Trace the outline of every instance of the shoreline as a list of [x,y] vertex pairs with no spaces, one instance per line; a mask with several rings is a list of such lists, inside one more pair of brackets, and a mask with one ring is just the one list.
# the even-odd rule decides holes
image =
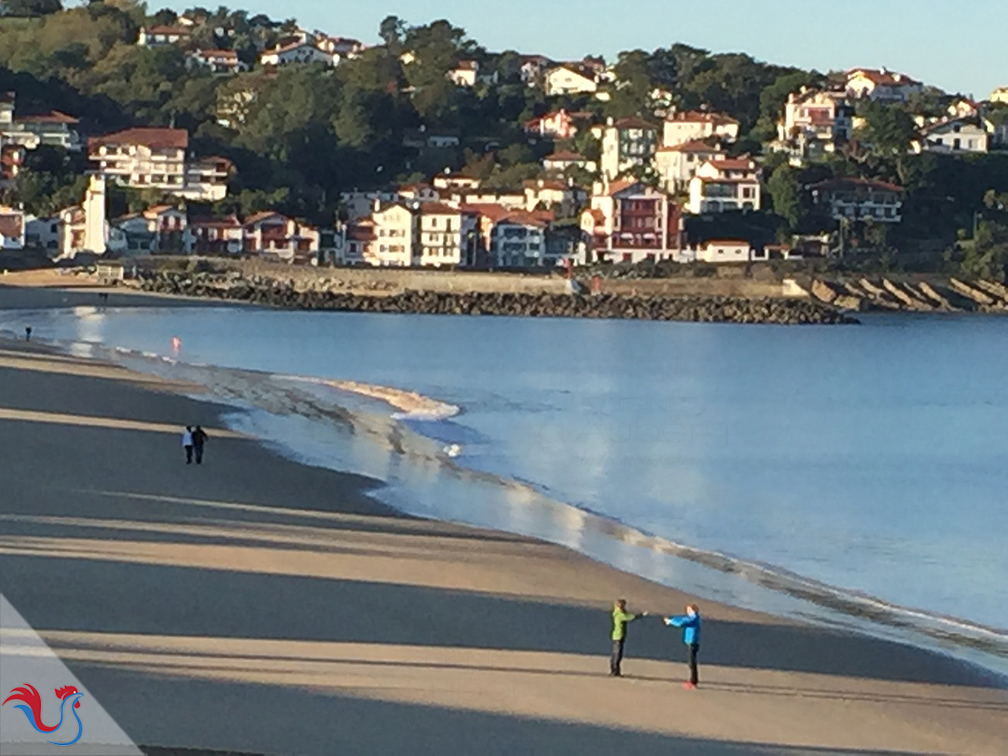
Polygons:
[[[498,712],[497,727],[509,728],[530,751],[545,748],[550,752],[563,747],[612,749],[605,736],[615,726],[621,739],[630,738],[643,752],[660,746],[695,746],[740,743],[755,745],[820,746],[829,748],[910,749],[994,753],[1003,734],[998,717],[1008,706],[1003,689],[989,687],[966,662],[899,644],[850,633],[834,632],[705,601],[701,603],[710,622],[706,673],[711,681],[707,696],[716,697],[718,705],[737,708],[737,715],[727,723],[719,715],[705,708],[707,704],[662,681],[681,675],[677,638],[646,620],[631,630],[626,698],[618,704],[620,724],[598,708],[598,703],[612,704],[606,691],[612,682],[604,677],[604,657],[607,647],[605,610],[612,593],[625,593],[634,605],[676,612],[680,603],[694,598],[616,570],[566,548],[520,536],[410,517],[386,509],[366,492],[373,483],[362,478],[299,465],[272,454],[256,441],[220,438],[210,448],[211,461],[246,476],[249,481],[214,482],[214,491],[197,491],[189,483],[171,494],[179,503],[165,502],[166,493],[144,493],[154,499],[121,498],[100,505],[117,511],[120,519],[127,513],[126,502],[150,501],[154,511],[129,515],[141,519],[145,527],[159,526],[163,534],[177,516],[171,508],[183,508],[186,527],[203,527],[201,512],[216,513],[216,523],[225,511],[241,512],[242,521],[229,526],[252,525],[267,517],[277,522],[266,529],[242,527],[244,535],[222,536],[232,544],[227,549],[252,548],[241,544],[249,539],[265,540],[277,525],[291,537],[310,539],[298,548],[299,559],[308,559],[315,551],[303,551],[313,539],[321,538],[330,522],[349,523],[348,517],[372,533],[390,527],[403,529],[413,537],[449,539],[449,543],[473,540],[475,551],[466,550],[464,560],[445,552],[447,542],[435,549],[447,572],[424,569],[425,560],[404,568],[377,555],[367,568],[352,565],[357,557],[344,550],[322,558],[308,572],[314,574],[326,564],[347,562],[326,581],[367,580],[370,601],[396,586],[395,599],[386,606],[381,598],[379,609],[399,618],[395,630],[362,618],[369,632],[352,631],[344,642],[358,643],[354,652],[364,661],[340,673],[360,679],[351,695],[341,684],[340,701],[354,701],[370,713],[365,730],[373,735],[391,712],[377,706],[378,702],[395,703],[395,713],[423,702],[424,711],[474,712]],[[183,647],[162,632],[137,636],[137,620],[127,609],[145,617],[151,610],[143,602],[116,609],[111,619],[81,607],[90,620],[85,621],[45,605],[46,595],[30,597],[21,589],[14,604],[34,625],[40,618],[43,635],[96,693],[111,714],[124,713],[120,722],[137,741],[167,746],[224,747],[255,752],[274,751],[261,742],[244,741],[233,727],[228,728],[230,742],[208,729],[205,716],[194,713],[195,723],[179,731],[187,733],[181,741],[166,742],[152,719],[153,714],[125,701],[128,696],[114,694],[112,680],[124,683],[130,691],[138,684],[151,684],[164,701],[176,705],[182,690],[172,680],[195,679],[186,685],[203,691],[198,698],[213,711],[217,709],[207,690],[255,685],[264,703],[277,701],[268,697],[290,692],[281,676],[292,674],[307,685],[331,685],[319,678],[304,677],[307,671],[298,671],[292,655],[308,651],[259,641],[243,652],[238,637],[264,637],[262,622],[289,625],[292,619],[251,610],[261,620],[231,642],[220,631],[208,633],[217,640],[202,650],[195,639]],[[461,629],[456,621],[442,632],[462,633],[461,648],[482,648],[465,653],[495,659],[494,665],[511,672],[445,671],[470,697],[493,700],[479,703],[447,696],[436,680],[411,678],[407,659],[392,652],[397,646],[363,646],[391,632],[414,648],[436,639],[414,624],[417,616],[432,621],[422,608],[427,599],[416,597],[436,586],[450,592],[444,597],[497,596],[496,603],[481,604],[471,617],[465,610],[459,617],[467,617]],[[206,426],[220,426],[219,415],[230,408],[173,395],[168,388],[121,384],[118,393],[134,396],[126,405],[105,407],[113,399],[92,393],[100,385],[129,381],[129,370],[108,367],[110,378],[54,376],[41,369],[26,377],[9,368],[0,368],[0,375],[6,399],[52,404],[70,400],[91,415],[122,414],[125,408],[151,422],[164,413],[154,405],[174,406],[204,419]],[[207,580],[207,591],[222,581],[220,570],[234,571],[235,556],[222,552],[215,556],[213,541],[178,544],[167,550],[156,546],[162,536],[133,539],[132,551],[112,541],[102,541],[113,553],[105,553],[99,573],[118,572],[129,585],[140,587],[150,582],[144,574],[154,570],[194,571],[192,580]],[[78,525],[71,523],[49,526],[4,518],[0,523],[4,546],[0,551],[0,563],[17,565],[14,572],[20,577],[43,574],[47,555],[59,561],[87,558],[64,551],[45,551],[51,548],[33,540],[37,554],[10,554],[11,539],[40,537],[30,528],[58,527],[67,531],[59,537],[65,540]],[[535,714],[523,706],[503,705],[509,689],[528,689],[518,677],[529,675],[562,699],[576,703],[557,709],[557,701],[534,696]],[[574,731],[564,730],[563,736],[538,734],[530,740],[533,728],[528,717],[552,721],[556,716],[591,728],[592,740],[580,740]],[[150,483],[142,470],[96,471],[87,468],[77,473],[96,480],[126,476],[117,486],[124,491]],[[280,558],[241,574],[296,580],[303,570]],[[579,660],[562,655],[551,660],[529,655],[528,645],[535,643],[558,652],[557,643],[568,653],[577,648],[592,652],[589,665],[583,669]],[[967,738],[946,711],[950,697],[972,702],[967,719],[975,731]],[[184,668],[157,671],[156,646],[166,644],[189,659]],[[0,462],[0,467],[28,460],[40,427],[22,419],[17,425],[22,431],[25,453]],[[318,646],[322,639],[345,631],[338,623],[299,633],[282,632],[279,637],[302,637]],[[203,614],[191,612],[168,622],[177,636],[191,636],[198,627],[186,628],[186,622],[201,625]],[[388,668],[397,670],[388,674],[406,675],[417,694],[398,695],[396,679],[364,681]],[[124,442],[138,449],[150,444],[155,431],[123,430]],[[73,399],[46,386],[54,380],[67,388],[86,380],[95,387]],[[233,668],[235,654],[251,654],[264,659],[258,670]],[[14,351],[3,344],[2,352],[23,351],[22,359],[51,360],[42,350],[19,343]],[[174,480],[173,465],[162,471],[163,466],[151,457],[149,475],[163,483]],[[318,665],[347,664],[331,654],[340,652],[323,644],[315,652]],[[427,653],[443,658],[448,670],[456,669],[456,647],[450,645]],[[230,670],[215,671],[194,661],[207,653]],[[470,753],[473,743],[464,746],[454,735],[448,735],[448,752]],[[668,707],[686,714],[690,724],[683,729],[683,722],[668,722],[664,714]],[[194,600],[185,596],[186,579],[169,592],[174,603]],[[778,694],[752,694],[757,689],[781,687],[799,692],[782,697]],[[331,500],[326,487],[340,481],[341,504]],[[519,669],[544,663],[550,671],[546,677]],[[62,504],[45,496],[34,498],[43,508],[58,508]],[[364,743],[344,742],[349,752],[370,752]],[[575,675],[570,689],[558,678],[574,673],[577,668],[590,676]],[[109,497],[81,488],[94,505]],[[111,522],[112,532],[138,533],[120,522]],[[16,476],[15,489],[27,494],[32,485]],[[175,454],[176,438],[169,436],[160,444]],[[834,690],[829,697],[811,696],[806,689]],[[328,752],[320,739],[318,746],[305,746],[304,752]],[[515,666],[508,653],[523,653],[527,659]],[[804,727],[799,720],[804,717],[822,723],[820,727]],[[483,629],[475,635],[468,634],[465,628],[474,623]],[[93,507],[84,507],[78,516],[95,517]],[[114,432],[92,429],[77,431],[59,430],[56,435],[79,432]],[[499,688],[494,675],[508,676],[505,686]],[[556,622],[536,616],[544,611],[548,616],[558,612]],[[518,611],[516,601],[538,608]],[[771,730],[761,730],[761,722],[775,721]],[[224,510],[224,502],[249,509]],[[402,742],[384,741],[384,746],[402,748]],[[528,615],[515,624],[511,612]],[[502,651],[517,641],[522,650]],[[211,615],[217,614],[204,601],[198,602]],[[8,578],[0,588],[7,593],[12,581]],[[301,492],[296,501],[288,500],[292,491]],[[229,598],[226,605],[248,607]],[[0,422],[1,434],[12,421]],[[403,615],[402,604],[415,607]],[[221,647],[234,646],[234,650],[222,654]],[[126,720],[141,731],[136,736]],[[541,635],[543,622],[551,632]],[[89,450],[70,448],[86,456]],[[111,607],[97,595],[98,604]],[[406,552],[415,552],[415,546],[407,545]],[[271,480],[269,471],[283,480]],[[311,480],[331,482],[321,486]],[[581,623],[590,623],[587,634]],[[869,689],[874,691],[870,699],[865,698]],[[48,406],[49,410],[72,408]],[[185,549],[194,553],[171,553]],[[248,571],[251,563],[238,569]],[[73,360],[74,364],[95,363]],[[316,505],[304,507],[316,498]],[[424,738],[422,727],[417,737]]]

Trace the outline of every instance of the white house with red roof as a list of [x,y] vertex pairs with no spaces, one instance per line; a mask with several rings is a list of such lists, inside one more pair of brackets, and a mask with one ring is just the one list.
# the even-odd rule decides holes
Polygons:
[[709,239],[694,247],[694,259],[698,261],[715,264],[749,262],[753,257],[753,250],[748,240],[734,239]]
[[123,185],[140,189],[155,189],[184,198],[202,201],[219,201],[227,195],[227,182],[235,167],[226,158],[212,157],[190,160],[187,155],[188,133],[183,129],[143,127],[131,129],[88,139],[88,158],[97,164],[97,170],[103,176],[113,178]]
[[731,143],[738,139],[740,126],[739,122],[735,119],[723,114],[705,111],[679,111],[673,108],[664,121],[662,135],[662,146],[669,147],[693,141],[709,140]]
[[362,262],[373,266],[410,267],[420,258],[419,215],[417,211],[404,203],[399,202],[383,203],[377,202],[373,212],[366,220],[365,227],[372,232],[372,237],[362,248]]
[[814,203],[827,209],[833,219],[839,220],[862,221],[870,219],[875,222],[886,223],[898,223],[902,221],[903,188],[891,183],[874,180],[854,178],[839,178],[818,183],[809,187]]
[[866,97],[872,100],[887,102],[905,102],[911,97],[922,92],[923,87],[921,83],[904,74],[890,71],[885,68],[877,69],[859,68],[848,71],[846,90],[851,96],[859,98]]
[[747,157],[706,161],[699,167],[689,185],[689,202],[687,206],[689,212],[696,215],[734,211],[758,211],[761,207],[761,187],[758,168],[755,162]]
[[248,70],[248,66],[240,60],[236,51],[219,49],[198,49],[187,53],[186,64],[188,68],[205,68],[214,73],[227,74],[232,74]]
[[191,34],[191,29],[185,26],[156,25],[149,28],[140,27],[137,45],[150,47],[171,45],[189,42]]
[[637,263],[647,260],[677,260],[681,250],[682,222],[680,209],[668,194],[639,181],[628,179],[609,183],[596,183],[589,207],[581,213],[581,229],[584,240],[579,255],[579,262],[586,263],[601,261]]
[[579,128],[591,123],[594,117],[593,113],[586,111],[568,111],[564,109],[559,109],[529,120],[525,123],[525,133],[531,136],[538,136],[561,140],[571,139],[578,132]]
[[257,255],[264,258],[290,263],[305,263],[316,259],[319,251],[320,235],[318,228],[300,222],[274,211],[264,211],[252,215],[244,220],[242,251],[247,254]]
[[325,63],[329,65],[335,65],[335,60],[332,54],[324,51],[315,45],[314,41],[305,40],[291,42],[262,52],[259,59],[261,65],[278,67],[295,63]]
[[460,60],[455,66],[446,73],[448,79],[458,86],[465,87],[474,87],[478,81],[480,68],[478,62],[474,60]]
[[526,180],[523,184],[526,201],[525,209],[530,211],[538,209],[553,210],[564,216],[570,216],[580,209],[586,198],[586,192],[571,181],[556,179],[541,178]]
[[706,162],[726,159],[726,154],[719,146],[712,146],[705,141],[695,140],[675,145],[659,147],[655,155],[655,167],[660,179],[661,184],[669,193],[677,193],[687,189],[698,168]]
[[597,77],[594,73],[575,65],[563,65],[547,70],[544,75],[544,91],[547,96],[554,96],[589,93],[593,94],[597,92],[599,87]]
[[196,254],[201,254],[221,256],[228,255],[239,255],[243,250],[244,229],[241,222],[236,215],[232,214],[224,217],[194,218],[188,223],[189,249]]
[[597,165],[596,161],[590,160],[582,154],[573,152],[568,150],[559,150],[547,156],[543,159],[543,166],[546,171],[556,173],[564,173],[571,168],[579,168],[587,171],[593,174],[597,169]]
[[930,124],[921,129],[919,138],[913,141],[912,147],[915,152],[933,152],[950,154],[971,153],[988,153],[989,147],[990,135],[981,118],[973,116],[948,118]]
[[79,119],[58,111],[33,114],[15,114],[16,92],[0,92],[0,141],[6,147],[16,147],[33,151],[40,145],[46,145],[74,151],[80,150],[82,146],[76,127]]
[[489,262],[493,267],[535,267],[550,266],[556,262],[549,257],[546,234],[554,218],[551,211],[530,211],[506,208],[495,204],[466,205],[465,210],[477,213],[479,234]]

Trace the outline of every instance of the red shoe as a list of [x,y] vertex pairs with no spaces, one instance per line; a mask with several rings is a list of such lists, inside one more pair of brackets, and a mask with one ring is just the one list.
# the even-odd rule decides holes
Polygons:
[[683,684],[683,688],[689,690],[694,690],[698,687],[696,685],[690,682],[687,682]]

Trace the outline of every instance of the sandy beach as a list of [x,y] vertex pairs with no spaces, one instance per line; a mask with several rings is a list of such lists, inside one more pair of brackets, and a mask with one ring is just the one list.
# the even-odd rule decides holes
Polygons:
[[[564,548],[511,535],[402,516],[367,496],[373,480],[290,462],[251,439],[223,430],[222,407],[183,396],[184,387],[20,342],[0,340],[0,590],[136,742],[148,746],[291,754],[929,753],[1003,754],[1008,740],[1008,693],[983,673],[949,658],[895,643],[831,631],[715,604],[601,565]],[[631,624],[623,679],[608,678],[609,609],[619,595],[634,609],[676,614],[689,599],[700,602],[705,618],[700,690],[683,690],[685,651],[677,633],[650,617]],[[0,287],[0,307],[47,307],[95,304],[91,292]],[[206,465],[186,467],[180,446],[181,425],[197,423],[209,430]],[[109,307],[169,301],[130,293],[112,293]]]

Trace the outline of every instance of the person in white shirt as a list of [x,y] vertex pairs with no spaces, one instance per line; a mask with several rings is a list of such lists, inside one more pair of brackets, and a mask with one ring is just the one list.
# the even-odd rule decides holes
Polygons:
[[186,464],[191,464],[193,455],[194,443],[193,438],[192,427],[187,425],[182,435],[182,445],[185,451],[186,457]]

